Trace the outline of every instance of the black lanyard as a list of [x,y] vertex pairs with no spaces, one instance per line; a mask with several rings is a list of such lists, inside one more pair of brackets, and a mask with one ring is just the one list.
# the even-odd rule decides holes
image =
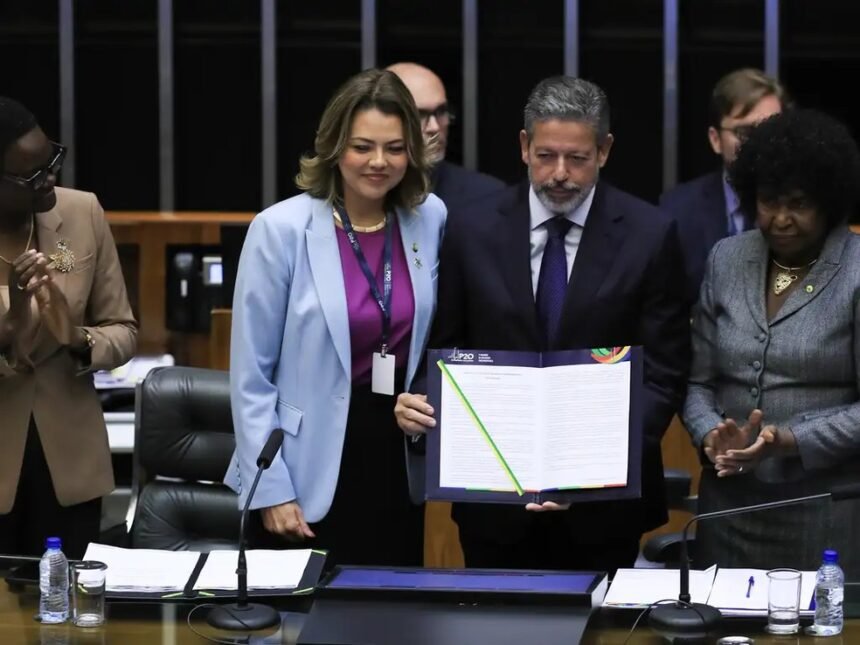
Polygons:
[[385,229],[385,238],[383,258],[383,294],[380,294],[376,277],[371,270],[359,243],[347,213],[341,206],[335,206],[336,210],[340,218],[345,233],[362,271],[367,279],[371,294],[376,301],[382,314],[382,332],[381,355],[385,357],[391,328],[391,310],[393,274],[392,267],[392,216],[386,216]]

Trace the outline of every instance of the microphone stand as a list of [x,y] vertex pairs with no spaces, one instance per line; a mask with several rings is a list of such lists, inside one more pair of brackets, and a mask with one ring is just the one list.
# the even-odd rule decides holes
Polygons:
[[269,466],[271,459],[267,460],[261,458],[258,462],[258,469],[244,506],[240,521],[240,536],[238,562],[236,571],[238,579],[237,602],[215,607],[207,616],[208,624],[219,629],[234,631],[249,631],[267,628],[280,624],[281,620],[280,614],[270,606],[256,603],[248,603],[247,580],[247,566],[245,550],[245,526],[251,501],[263,472]]
[[[832,497],[831,492],[802,497],[694,515],[683,527],[680,548],[679,574],[680,580],[680,592],[678,601],[672,604],[659,605],[653,608],[649,614],[649,623],[652,629],[672,638],[703,638],[720,624],[722,617],[718,609],[706,604],[692,603],[689,588],[690,564],[688,552],[688,529],[694,522],[709,519],[801,504]],[[849,498],[849,495],[838,497],[834,494],[835,499]]]

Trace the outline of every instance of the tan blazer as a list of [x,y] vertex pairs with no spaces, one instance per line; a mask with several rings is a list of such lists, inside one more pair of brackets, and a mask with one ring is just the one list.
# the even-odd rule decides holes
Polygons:
[[[102,410],[92,379],[92,371],[120,366],[133,357],[136,347],[137,324],[132,315],[115,244],[103,211],[94,194],[57,187],[57,203],[53,209],[36,215],[38,249],[48,256],[58,251],[58,242],[64,241],[75,257],[74,267],[69,273],[54,272],[54,278],[67,298],[75,324],[89,332],[94,340],[90,365],[82,365],[80,360],[59,345],[44,325],[36,327],[32,348],[27,356],[11,356],[8,364],[0,363],[0,437],[4,443],[0,455],[0,514],[9,513],[14,503],[31,414],[35,420],[58,501],[65,507],[108,494],[114,486],[111,458]],[[0,299],[0,320],[8,313],[7,305]]]

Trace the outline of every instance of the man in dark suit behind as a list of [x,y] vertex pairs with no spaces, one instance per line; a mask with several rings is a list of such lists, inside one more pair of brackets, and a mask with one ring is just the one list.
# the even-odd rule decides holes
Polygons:
[[726,181],[726,168],[734,161],[737,149],[752,126],[786,107],[788,99],[784,90],[777,80],[756,69],[746,68],[731,72],[719,80],[713,90],[710,105],[710,125],[708,129],[708,138],[713,152],[721,157],[722,165],[720,169],[679,185],[663,194],[660,200],[660,207],[677,222],[687,276],[687,299],[691,306],[697,301],[708,254],[717,241],[723,238],[752,228],[753,218],[742,212],[734,191]]
[[475,202],[503,188],[505,183],[492,176],[470,170],[445,160],[449,129],[453,119],[448,103],[445,87],[440,78],[431,70],[415,63],[402,62],[391,65],[387,68],[398,75],[413,95],[421,118],[423,132],[426,140],[435,142],[437,151],[431,176],[431,189],[446,205],[449,211],[458,209]]
[[[506,190],[474,211],[451,211],[440,260],[437,312],[430,347],[533,351],[632,345],[645,346],[644,435],[641,499],[573,504],[569,509],[548,502],[541,506],[454,504],[453,517],[459,526],[467,567],[613,570],[634,565],[642,533],[667,521],[659,441],[683,399],[689,358],[689,322],[683,296],[682,262],[674,223],[654,207],[598,179],[612,146],[607,97],[598,86],[578,78],[552,77],[536,85],[525,108],[525,128],[520,134],[522,158],[528,169],[529,182]],[[420,393],[400,396],[395,412],[403,431],[418,434],[433,425],[433,411]]]

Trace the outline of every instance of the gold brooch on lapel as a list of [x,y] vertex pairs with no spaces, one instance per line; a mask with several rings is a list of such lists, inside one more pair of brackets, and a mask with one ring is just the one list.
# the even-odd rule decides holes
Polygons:
[[68,241],[62,238],[57,241],[57,252],[50,255],[49,257],[52,261],[54,268],[60,272],[65,273],[71,272],[75,266],[75,256],[73,252],[69,247]]

